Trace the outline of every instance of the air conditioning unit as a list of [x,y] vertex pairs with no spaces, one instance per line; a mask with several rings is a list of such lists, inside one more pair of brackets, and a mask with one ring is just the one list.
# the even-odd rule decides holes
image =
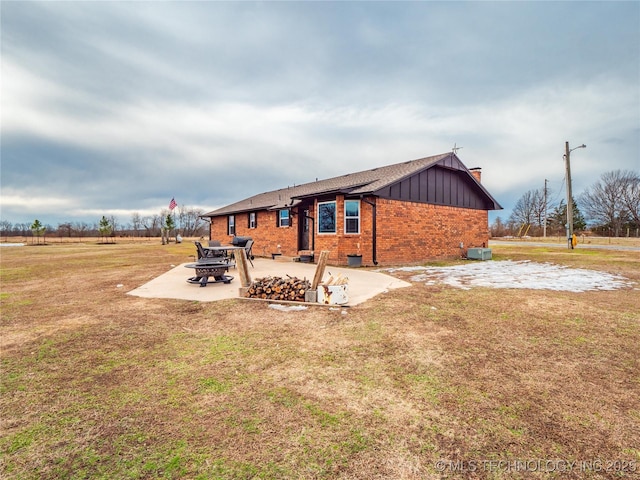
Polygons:
[[469,248],[467,252],[467,258],[477,260],[492,260],[492,253],[491,249],[487,248]]

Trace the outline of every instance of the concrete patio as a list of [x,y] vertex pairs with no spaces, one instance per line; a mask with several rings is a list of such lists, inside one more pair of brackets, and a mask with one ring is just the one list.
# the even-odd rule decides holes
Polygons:
[[[165,298],[189,300],[208,302],[228,299],[239,298],[240,276],[237,269],[231,268],[227,274],[234,277],[233,281],[228,284],[220,283],[210,284],[205,287],[188,283],[187,278],[194,276],[194,269],[185,268],[185,264],[181,264],[141,286],[127,293],[130,295],[148,298]],[[331,274],[335,277],[339,274],[348,278],[348,292],[349,300],[346,306],[355,306],[379,294],[392,289],[405,287],[411,284],[386,274],[361,268],[354,268],[336,267],[328,265],[325,269],[323,280],[327,280]],[[284,277],[289,276],[312,281],[316,270],[316,264],[261,258],[253,259],[254,267],[249,266],[249,272],[252,279],[274,276]]]

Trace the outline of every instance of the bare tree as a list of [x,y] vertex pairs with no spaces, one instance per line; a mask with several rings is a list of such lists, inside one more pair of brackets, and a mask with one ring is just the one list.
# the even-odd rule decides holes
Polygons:
[[21,232],[19,233],[23,236],[27,236],[27,232],[31,231],[30,230],[30,224],[26,223],[16,223],[14,227],[14,231]]
[[531,190],[522,195],[516,204],[509,219],[509,222],[519,225],[531,225],[537,227],[541,227],[544,220],[545,203],[543,190],[539,189],[537,190]]
[[179,226],[181,229],[184,237],[198,236],[198,233],[204,224],[204,222],[201,217],[203,211],[200,209],[182,206],[180,206],[178,214],[179,222]]
[[546,206],[545,202],[544,189],[538,189],[533,193],[532,204],[533,213],[534,219],[534,224],[538,227],[543,227],[545,219],[545,214]]
[[500,216],[498,216],[494,221],[492,225],[491,224],[490,232],[492,237],[501,237],[505,236],[506,231],[506,227],[503,222]]
[[623,224],[628,221],[630,217],[630,213],[625,202],[625,188],[628,182],[626,173],[620,170],[605,172],[599,180],[589,188],[581,195],[581,199],[587,218],[600,226],[608,226],[614,229],[614,236],[619,236]]
[[143,216],[140,220],[142,228],[146,231],[145,236],[147,237],[151,237],[152,235],[151,227],[152,225],[152,221],[151,217],[147,216]]
[[635,224],[636,228],[640,228],[640,173],[631,171],[625,171],[622,173],[623,189],[622,196],[623,202],[628,212],[631,221]]
[[110,235],[115,236],[117,232],[119,227],[118,220],[114,215],[110,215],[108,219],[109,223],[111,225],[112,231]]
[[59,237],[66,237],[70,238],[72,235],[72,227],[71,223],[67,222],[68,223],[59,223],[57,229],[57,230]]
[[86,222],[74,222],[73,227],[73,229],[78,236],[79,237],[84,237],[87,233],[88,232],[90,227],[89,226]]
[[163,218],[158,215],[153,215],[149,216],[146,216],[141,219],[141,224],[146,231],[147,237],[158,236],[161,234],[161,227],[163,222]]
[[133,232],[134,232],[134,236],[139,237],[138,233],[140,229],[143,224],[142,219],[139,213],[134,211],[131,215],[131,224]]
[[8,237],[12,231],[13,226],[12,226],[11,222],[10,222],[6,220],[2,220],[1,222],[0,220],[0,234],[4,236]]

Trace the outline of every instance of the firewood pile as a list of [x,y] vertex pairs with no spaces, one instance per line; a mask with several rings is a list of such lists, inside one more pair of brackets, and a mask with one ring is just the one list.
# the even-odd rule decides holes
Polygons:
[[291,277],[287,275],[287,278],[267,276],[267,277],[256,279],[252,282],[247,291],[244,297],[253,298],[305,302],[305,293],[311,286],[309,281],[305,279],[300,279],[296,277]]

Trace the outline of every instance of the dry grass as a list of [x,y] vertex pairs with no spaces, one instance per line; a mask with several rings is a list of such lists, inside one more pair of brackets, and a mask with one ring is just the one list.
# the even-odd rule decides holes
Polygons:
[[[581,235],[577,237],[579,249],[581,245],[596,246],[601,246],[614,245],[628,247],[640,247],[640,238],[636,237],[603,237],[591,235]],[[497,237],[493,240],[500,241],[520,242],[524,244],[537,243],[561,244],[566,246],[567,240],[565,236],[551,235],[546,237]]]
[[[640,255],[636,252],[596,251],[494,246],[494,258],[533,259],[621,274],[637,282],[633,290],[587,293],[476,289],[467,292],[442,286],[418,285],[388,293],[343,313],[324,309],[282,313],[260,304],[231,301],[212,303],[130,297],[125,293],[193,255],[191,244],[162,246],[156,243],[137,242],[112,245],[74,244],[2,248],[2,288],[0,413],[1,421],[2,478],[303,478],[388,479],[469,478],[636,478],[640,469],[640,314]],[[498,461],[579,461],[561,476],[550,463],[533,473],[533,465],[502,464]]]

